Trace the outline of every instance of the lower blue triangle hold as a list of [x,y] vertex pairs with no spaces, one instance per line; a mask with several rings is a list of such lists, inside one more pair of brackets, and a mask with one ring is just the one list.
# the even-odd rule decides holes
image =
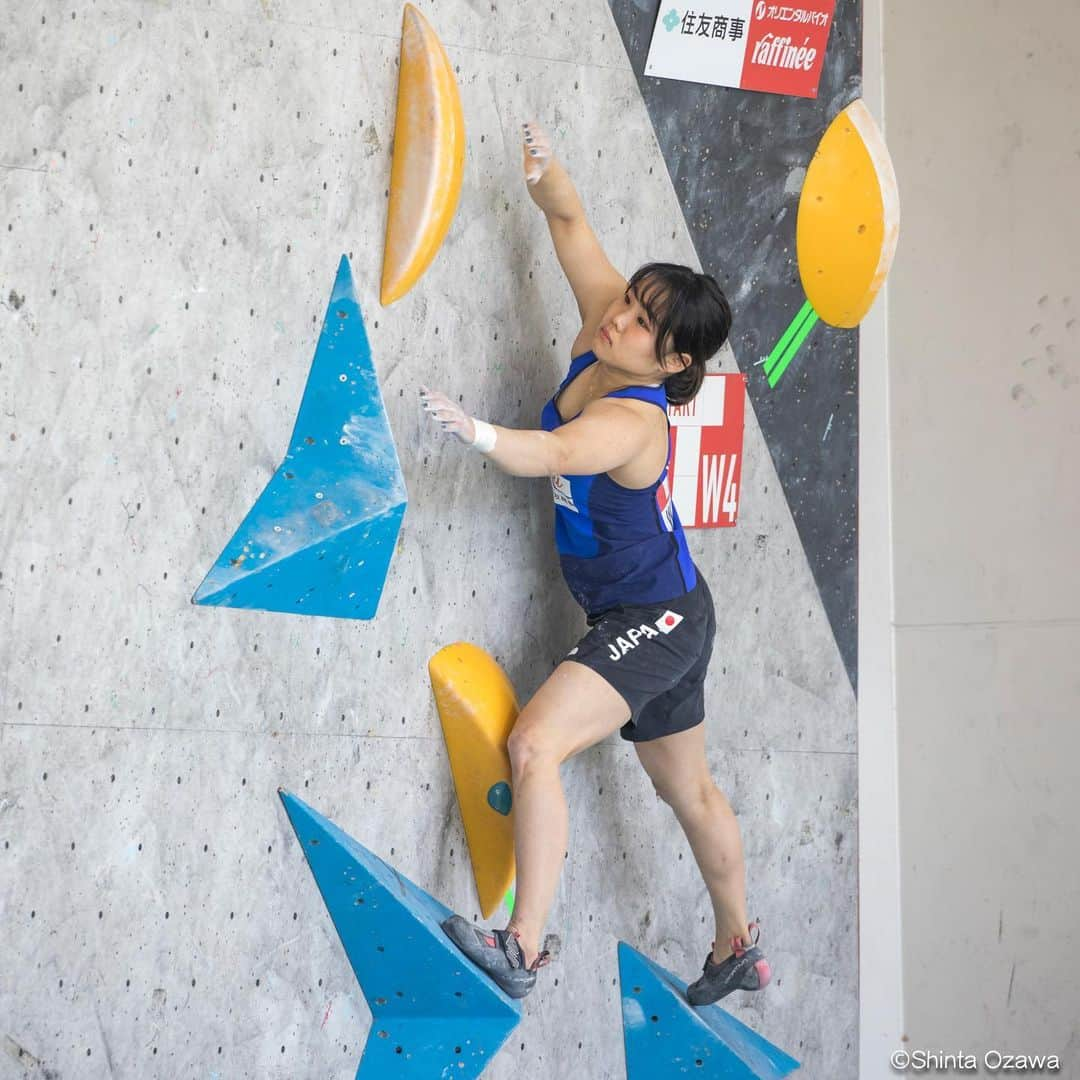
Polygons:
[[291,793],[278,792],[374,1019],[356,1075],[357,1080],[425,1080],[445,1077],[468,1080],[478,1077],[520,1020],[520,1008],[452,945],[438,925],[453,913]]
[[685,1076],[730,1080],[778,1080],[799,1068],[800,1064],[716,1005],[694,1008],[685,999],[686,984],[621,941],[618,952],[627,1080],[657,1080]]

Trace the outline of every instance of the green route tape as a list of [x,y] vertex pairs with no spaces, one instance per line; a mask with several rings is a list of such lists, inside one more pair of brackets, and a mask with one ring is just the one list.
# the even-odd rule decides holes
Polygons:
[[764,370],[768,378],[770,388],[774,388],[784,373],[806,338],[816,325],[819,319],[810,302],[806,301],[773,350],[766,361]]

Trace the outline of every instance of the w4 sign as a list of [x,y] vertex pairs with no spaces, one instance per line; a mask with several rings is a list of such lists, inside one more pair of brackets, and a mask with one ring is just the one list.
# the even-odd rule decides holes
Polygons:
[[672,448],[667,478],[658,496],[662,511],[671,500],[684,528],[713,528],[735,526],[738,509],[743,447],[746,375],[736,374],[708,374],[696,398],[685,406],[669,406]]

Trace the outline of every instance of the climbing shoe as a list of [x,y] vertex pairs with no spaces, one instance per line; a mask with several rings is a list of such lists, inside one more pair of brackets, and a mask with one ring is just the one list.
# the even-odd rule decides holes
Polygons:
[[510,929],[487,931],[475,926],[459,915],[455,915],[441,923],[442,929],[459,950],[483,971],[509,996],[516,999],[525,997],[535,985],[537,970],[549,963],[549,952],[541,952],[530,967],[526,967],[516,932]]
[[705,961],[702,976],[687,987],[686,996],[690,1005],[699,1006],[714,1003],[736,990],[761,990],[768,984],[771,978],[771,971],[768,961],[757,945],[760,934],[759,925],[756,921],[747,928],[751,935],[757,930],[751,945],[745,946],[740,937],[733,937],[730,942],[733,954],[718,964],[712,961],[712,949]]

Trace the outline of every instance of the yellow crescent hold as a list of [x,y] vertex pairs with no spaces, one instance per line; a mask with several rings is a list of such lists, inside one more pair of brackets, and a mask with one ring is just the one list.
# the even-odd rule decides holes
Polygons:
[[900,209],[896,177],[884,138],[865,104],[857,99],[838,115],[828,127],[809,166],[800,199],[797,226],[797,257],[804,293],[821,319],[832,326],[848,328],[857,326],[869,310],[891,267],[899,236]]
[[467,839],[482,915],[490,919],[513,882],[515,871],[512,819],[510,804],[511,767],[505,744],[519,712],[512,683],[493,657],[475,645],[459,641],[442,649],[429,660],[428,668]]
[[458,87],[447,54],[430,24],[412,4],[404,5],[393,157],[380,298],[385,307],[407,293],[433,260],[445,238],[458,203],[464,170],[465,138],[463,113]]

